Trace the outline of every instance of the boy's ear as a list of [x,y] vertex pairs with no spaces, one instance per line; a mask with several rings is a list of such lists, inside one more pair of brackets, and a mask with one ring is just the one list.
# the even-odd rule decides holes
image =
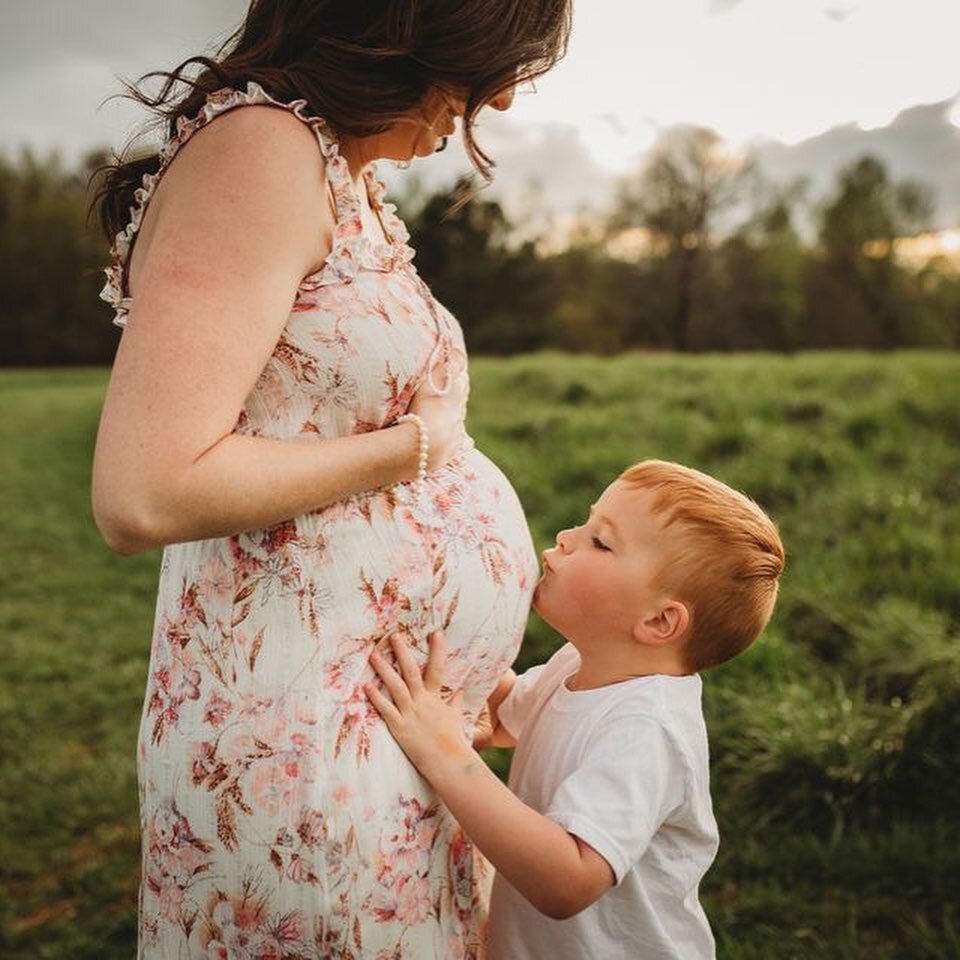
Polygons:
[[659,610],[653,614],[642,617],[635,622],[633,634],[637,641],[653,646],[663,646],[677,641],[684,635],[690,622],[690,612],[687,606],[682,602],[670,600],[665,602]]

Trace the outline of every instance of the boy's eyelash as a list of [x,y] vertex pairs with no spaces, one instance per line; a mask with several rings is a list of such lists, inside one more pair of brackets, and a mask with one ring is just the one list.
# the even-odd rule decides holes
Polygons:
[[609,552],[610,548],[605,544],[597,537],[593,535],[592,542],[594,547],[600,550]]

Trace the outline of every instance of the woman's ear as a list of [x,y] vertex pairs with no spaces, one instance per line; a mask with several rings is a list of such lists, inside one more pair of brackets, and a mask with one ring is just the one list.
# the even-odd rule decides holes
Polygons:
[[685,634],[691,620],[689,608],[682,602],[670,600],[665,602],[657,612],[637,620],[633,633],[635,639],[639,642],[652,646],[662,646],[676,642]]

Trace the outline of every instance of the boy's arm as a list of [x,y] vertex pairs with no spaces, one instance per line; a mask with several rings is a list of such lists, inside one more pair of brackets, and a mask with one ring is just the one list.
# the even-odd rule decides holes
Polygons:
[[443,650],[441,633],[430,635],[430,657],[423,677],[404,642],[392,642],[402,677],[376,652],[370,660],[392,697],[393,702],[372,684],[366,685],[366,693],[409,758],[425,776],[469,836],[503,876],[538,910],[556,919],[569,918],[595,901],[616,881],[612,868],[593,848],[523,803],[489,770],[464,736],[459,692],[446,704],[441,698]]

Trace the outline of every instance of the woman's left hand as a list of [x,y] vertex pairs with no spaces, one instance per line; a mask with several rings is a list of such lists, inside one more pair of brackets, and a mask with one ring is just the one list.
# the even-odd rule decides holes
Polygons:
[[462,689],[446,700],[442,696],[445,649],[443,631],[436,631],[428,637],[430,651],[428,661],[422,675],[404,638],[398,635],[391,636],[391,644],[400,673],[375,650],[370,661],[389,695],[390,699],[372,683],[365,684],[365,692],[410,760],[429,781],[431,761],[448,759],[460,753],[472,753],[472,748],[464,732],[462,706]]
[[[409,411],[421,417],[427,427],[429,440],[428,449],[428,470],[433,471],[473,444],[466,433],[464,424],[469,394],[470,384],[465,354],[457,353],[448,358],[439,360],[411,399]],[[442,388],[437,389],[437,382],[443,384]]]

